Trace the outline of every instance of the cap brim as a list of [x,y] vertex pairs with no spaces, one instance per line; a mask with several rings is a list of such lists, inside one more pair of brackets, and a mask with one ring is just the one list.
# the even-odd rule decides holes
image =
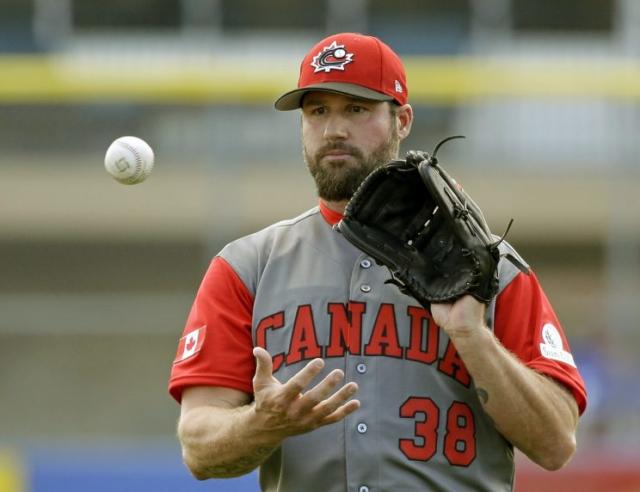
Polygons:
[[390,101],[394,99],[390,96],[355,84],[334,82],[328,82],[308,86],[290,91],[284,94],[275,101],[275,109],[282,111],[294,110],[301,107],[303,96],[309,92],[318,91],[329,92],[371,100],[378,101]]

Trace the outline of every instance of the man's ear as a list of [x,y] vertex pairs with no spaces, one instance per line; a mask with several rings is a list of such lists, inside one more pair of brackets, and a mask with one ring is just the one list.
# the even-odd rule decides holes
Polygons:
[[398,131],[398,135],[401,140],[405,139],[409,134],[411,130],[413,119],[413,108],[408,104],[400,106],[396,109],[396,119]]

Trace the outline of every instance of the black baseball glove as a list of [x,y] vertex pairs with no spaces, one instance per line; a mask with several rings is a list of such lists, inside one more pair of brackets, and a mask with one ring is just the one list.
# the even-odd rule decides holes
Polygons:
[[[440,146],[450,139],[464,137],[449,137],[438,144],[433,153],[410,151],[404,160],[396,160],[373,171],[363,182],[347,205],[344,217],[336,227],[346,239],[389,269],[392,275],[389,281],[397,285],[405,293],[412,296],[428,309],[433,302],[451,302],[468,293],[482,302],[489,303],[498,291],[497,267],[500,257],[498,246],[502,240],[492,235],[480,209],[457,182],[437,163],[436,154]],[[527,270],[516,258],[510,258],[520,269]]]

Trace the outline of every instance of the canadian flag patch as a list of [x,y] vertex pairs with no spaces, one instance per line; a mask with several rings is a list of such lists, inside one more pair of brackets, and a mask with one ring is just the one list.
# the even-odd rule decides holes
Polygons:
[[180,339],[176,356],[174,363],[177,363],[185,360],[197,354],[202,348],[206,333],[206,326],[203,326],[191,331]]

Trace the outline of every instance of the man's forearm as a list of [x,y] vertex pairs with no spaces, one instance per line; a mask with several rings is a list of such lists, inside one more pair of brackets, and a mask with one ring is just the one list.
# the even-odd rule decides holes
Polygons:
[[287,437],[313,431],[319,427],[337,423],[359,408],[360,402],[351,398],[358,388],[356,383],[350,382],[340,386],[344,378],[343,370],[335,369],[331,371],[315,385],[311,384],[324,368],[324,361],[318,358],[310,361],[286,382],[282,383],[273,376],[273,364],[270,354],[262,347],[254,347],[253,352],[256,359],[256,371],[252,381],[254,403],[249,404],[250,395],[241,391],[222,387],[189,387],[183,394],[181,415],[178,427],[178,436],[182,445],[184,461],[196,478],[231,477],[248,473],[264,462]]
[[196,478],[203,480],[209,478],[225,478],[243,475],[252,471],[269,457],[279,444],[279,440],[252,432],[253,404],[234,408],[224,408],[209,406],[194,408],[181,421],[178,427],[178,436],[182,445],[184,461]]
[[479,398],[485,410],[503,436],[537,463],[547,469],[557,469],[566,463],[575,450],[575,430],[577,423],[577,407],[568,392],[557,384],[523,365],[517,358],[503,347],[490,331],[483,327],[468,334],[459,336],[452,340],[474,381]]

